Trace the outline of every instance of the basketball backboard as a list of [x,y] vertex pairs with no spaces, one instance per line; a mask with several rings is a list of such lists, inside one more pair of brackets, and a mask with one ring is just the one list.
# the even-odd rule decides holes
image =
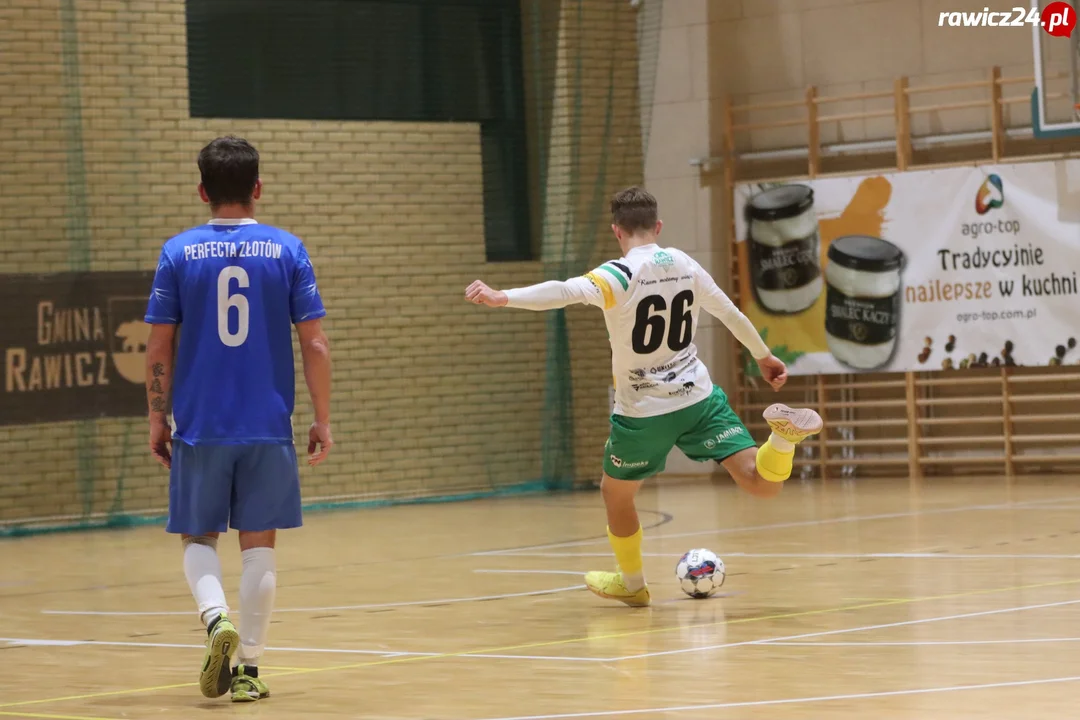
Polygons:
[[[1080,134],[1080,28],[1076,28],[1067,36],[1051,35],[1046,25],[1032,24],[1035,76],[1035,86],[1032,99],[1032,123],[1036,137],[1056,137]],[[1052,5],[1051,13],[1056,13],[1055,22],[1065,21],[1074,27],[1077,19],[1061,17],[1063,13],[1076,13],[1074,5],[1062,3],[1055,0],[1030,0],[1032,8],[1037,10],[1042,17],[1047,18],[1047,8]]]

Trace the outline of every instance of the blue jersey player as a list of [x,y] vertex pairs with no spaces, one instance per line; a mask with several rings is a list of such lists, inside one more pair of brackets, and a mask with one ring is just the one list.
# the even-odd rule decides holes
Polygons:
[[[253,701],[270,695],[258,672],[276,592],[275,531],[301,526],[301,497],[291,421],[295,384],[291,327],[297,327],[305,373],[316,416],[309,433],[309,465],[321,463],[333,445],[329,426],[330,362],[328,343],[320,322],[325,313],[306,248],[297,236],[254,221],[254,206],[261,193],[258,152],[245,140],[223,136],[199,152],[200,197],[211,206],[212,221],[184,232],[164,243],[145,319],[152,326],[146,354],[151,453],[170,471],[168,532],[182,535],[185,574],[208,633],[206,656],[201,669],[200,688],[205,697],[218,697],[230,691],[233,702]],[[238,531],[242,557],[239,624],[229,620],[216,539],[230,527]],[[166,414],[171,389],[172,427]]]

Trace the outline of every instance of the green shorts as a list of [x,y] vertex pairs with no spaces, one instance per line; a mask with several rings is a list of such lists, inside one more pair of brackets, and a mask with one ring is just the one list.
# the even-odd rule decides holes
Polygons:
[[635,418],[619,415],[611,415],[611,432],[605,448],[604,472],[612,478],[623,480],[642,480],[664,470],[668,454],[677,445],[689,459],[697,461],[723,460],[738,452],[757,446],[747,429],[730,406],[725,393],[715,385],[709,397],[693,405],[667,414],[644,418]]

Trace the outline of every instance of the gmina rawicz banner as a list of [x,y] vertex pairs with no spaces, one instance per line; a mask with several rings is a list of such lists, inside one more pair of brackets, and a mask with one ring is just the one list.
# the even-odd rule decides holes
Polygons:
[[1039,366],[1080,363],[1080,159],[1051,162],[1007,164],[763,184],[742,184],[735,186],[736,236],[743,310],[793,374],[934,370],[1005,365]]

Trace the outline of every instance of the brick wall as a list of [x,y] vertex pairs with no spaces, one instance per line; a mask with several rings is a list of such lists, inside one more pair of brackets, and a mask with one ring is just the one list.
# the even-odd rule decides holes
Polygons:
[[[248,137],[262,152],[265,189],[258,217],[302,236],[312,255],[330,317],[326,322],[335,362],[333,420],[337,445],[332,461],[303,478],[307,499],[432,495],[510,485],[539,477],[546,318],[536,313],[483,311],[462,302],[463,287],[478,276],[505,287],[543,280],[542,263],[485,264],[479,135],[476,125],[335,122],[202,120],[188,117],[184,0],[8,0],[0,15],[0,210],[0,273],[153,269],[165,238],[206,218],[195,191],[198,180],[195,156],[204,142],[226,132]],[[1,428],[0,521],[94,513],[156,509],[167,505],[167,479],[146,454],[144,422],[134,419]],[[640,142],[636,125],[634,48],[617,49],[610,24],[596,24],[574,34],[574,43],[610,44],[622,61],[615,75],[622,109],[614,127],[605,122],[606,73],[585,74],[580,80],[605,84],[597,93],[585,88],[574,133],[581,147],[599,147],[603,132],[620,133],[627,148],[599,174],[600,153],[573,154],[571,139],[549,146],[551,184],[574,163],[588,193],[575,198],[579,207],[641,177]],[[583,481],[597,474],[606,428],[609,356],[600,313],[586,308],[569,310],[573,352],[575,465]],[[572,225],[577,242],[595,239],[594,263],[619,253],[603,231],[605,213],[580,212]],[[553,116],[574,99],[572,72],[561,66]],[[301,377],[295,426],[306,430],[310,415]],[[549,211],[552,227],[572,202]],[[633,16],[620,8],[619,19],[632,31]]]

